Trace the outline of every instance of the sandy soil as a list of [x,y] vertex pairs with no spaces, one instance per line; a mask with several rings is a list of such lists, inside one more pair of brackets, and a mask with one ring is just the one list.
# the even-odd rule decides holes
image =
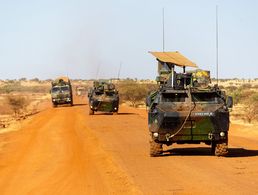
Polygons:
[[73,107],[66,107],[50,108],[34,116],[32,120],[23,124],[20,130],[0,135],[0,194],[134,194],[258,194],[258,138],[257,134],[245,136],[240,125],[231,125],[229,157],[220,157],[210,156],[210,148],[205,145],[177,145],[167,148],[164,156],[156,158],[150,158],[148,154],[149,150],[147,123],[147,114],[145,110],[138,110],[126,107],[121,107],[120,114],[114,115],[99,113],[93,116],[88,116],[88,105],[78,104]]

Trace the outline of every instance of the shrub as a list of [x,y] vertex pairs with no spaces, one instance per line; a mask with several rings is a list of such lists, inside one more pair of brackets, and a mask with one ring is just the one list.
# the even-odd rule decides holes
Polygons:
[[8,95],[7,97],[7,101],[13,111],[15,115],[20,114],[20,113],[25,111],[27,106],[29,105],[29,99],[27,97],[23,96]]
[[251,84],[247,83],[245,84],[244,84],[240,87],[243,89],[249,89],[253,86]]
[[49,86],[23,86],[19,83],[11,83],[13,84],[8,84],[1,87],[0,88],[0,93],[5,94],[7,94],[13,92],[21,92],[38,93],[48,93],[50,88]]
[[140,103],[144,101],[145,101],[146,97],[149,93],[157,88],[157,85],[151,84],[141,84],[136,82],[138,81],[130,80],[125,80],[127,81],[123,81],[118,84],[117,85],[117,89],[118,87],[120,97],[122,101],[129,101],[133,107],[135,107]]
[[258,119],[258,93],[255,93],[247,97],[244,102],[246,108],[245,111],[245,118],[246,118],[248,123],[251,123],[253,120]]

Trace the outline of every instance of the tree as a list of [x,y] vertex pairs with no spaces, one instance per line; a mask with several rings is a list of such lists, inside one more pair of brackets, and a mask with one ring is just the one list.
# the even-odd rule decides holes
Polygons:
[[20,81],[26,81],[28,80],[24,77],[23,77],[18,80]]
[[36,77],[32,79],[29,81],[39,82],[40,80]]
[[251,123],[253,120],[258,119],[258,93],[256,93],[252,95],[244,101],[245,105],[245,118],[246,118],[248,123]]

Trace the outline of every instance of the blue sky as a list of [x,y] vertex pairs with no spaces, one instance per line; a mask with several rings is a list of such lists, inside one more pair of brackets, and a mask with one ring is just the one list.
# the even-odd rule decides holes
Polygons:
[[95,78],[99,69],[98,78],[104,78],[117,77],[120,62],[122,63],[121,78],[155,79],[157,72],[156,61],[147,51],[162,51],[162,8],[165,7],[165,51],[178,51],[196,63],[200,68],[211,70],[211,74],[214,78],[216,74],[215,15],[216,4],[219,6],[219,74],[221,78],[258,78],[258,62],[256,58],[258,54],[258,1],[254,0],[144,0],[113,0],[105,1],[96,0],[92,1],[84,0],[25,0],[21,1],[15,0],[4,1],[0,0],[0,79],[12,79],[21,77],[47,79],[66,74],[72,78],[80,78],[84,79]]

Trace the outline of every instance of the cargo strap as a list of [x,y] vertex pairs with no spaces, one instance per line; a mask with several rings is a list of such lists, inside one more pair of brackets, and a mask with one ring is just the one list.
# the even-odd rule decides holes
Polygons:
[[188,88],[187,93],[190,99],[189,104],[189,112],[184,121],[182,125],[174,134],[166,136],[167,141],[169,141],[169,139],[174,137],[175,136],[182,130],[186,122],[189,118],[196,105],[195,106],[195,102],[193,108],[191,108],[192,104],[192,99],[191,92],[190,88]]

